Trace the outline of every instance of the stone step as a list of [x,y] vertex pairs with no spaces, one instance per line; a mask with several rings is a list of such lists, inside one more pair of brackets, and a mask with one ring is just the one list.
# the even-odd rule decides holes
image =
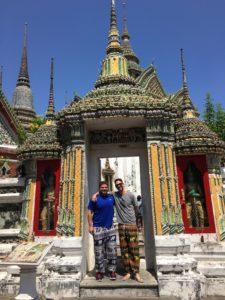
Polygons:
[[209,261],[199,262],[198,265],[197,270],[207,277],[207,278],[211,277],[212,278],[224,278],[225,280],[225,260],[219,261],[219,260],[217,261]]
[[154,299],[158,298],[158,285],[157,281],[153,275],[149,272],[145,270],[141,270],[140,274],[144,280],[144,283],[137,283],[134,279],[130,279],[126,282],[122,281],[122,272],[117,273],[117,278],[115,281],[111,281],[108,277],[105,276],[102,282],[97,282],[95,278],[95,273],[93,272],[88,273],[81,282],[80,289],[80,298],[95,298],[100,299],[111,298],[115,299],[116,298],[131,298],[135,299],[140,298],[149,298]]
[[198,243],[191,245],[191,249],[190,253],[192,256],[199,255],[204,256],[208,256],[210,255],[211,257],[216,256],[223,256],[225,259],[225,243],[213,242],[205,242],[201,243]]
[[[53,256],[51,257],[49,257],[44,263],[46,269],[51,272],[56,272],[60,274],[76,274],[80,272],[81,272],[81,268],[82,256],[70,257],[64,256],[66,257]],[[41,266],[40,266],[41,268],[43,267]]]
[[196,254],[194,252],[191,256],[197,260],[198,262],[209,261],[210,261],[210,260],[214,262],[221,261],[221,260],[225,261],[225,257],[224,254],[220,253],[222,254],[212,254],[214,255],[208,254],[198,254],[200,253]]
[[163,256],[157,256],[156,258],[157,266],[157,270],[159,273],[166,274],[172,273],[176,274],[180,274],[186,272],[195,271],[197,267],[197,262],[194,258],[187,255],[170,256],[166,256],[162,255]]

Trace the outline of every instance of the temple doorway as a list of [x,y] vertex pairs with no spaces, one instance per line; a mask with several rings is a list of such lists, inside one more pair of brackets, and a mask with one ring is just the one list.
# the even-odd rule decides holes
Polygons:
[[[125,189],[133,193],[138,204],[138,212],[137,219],[138,233],[139,247],[140,255],[141,259],[145,260],[144,241],[144,232],[143,209],[143,203],[141,187],[140,172],[140,159],[138,155],[133,157],[114,157],[100,158],[100,180],[103,180],[107,182],[109,187],[109,192],[113,194],[117,190],[114,183],[115,179],[120,178],[124,181]],[[114,225],[117,230],[117,254],[120,255],[120,250],[118,230],[117,215],[115,210],[114,219]]]
[[[141,229],[140,239],[142,240],[142,246],[141,255],[145,260],[146,270],[155,270],[155,254],[152,212],[149,185],[149,174],[148,165],[147,148],[146,143],[130,143],[125,145],[115,144],[90,144],[87,159],[88,183],[88,189],[89,197],[98,190],[98,182],[103,179],[108,182],[110,187],[114,190],[114,177],[123,177],[126,186],[134,193],[136,197],[140,195],[142,199],[143,216],[142,221],[144,225]],[[87,258],[89,271],[94,268],[94,252],[92,247],[89,247],[88,260]]]

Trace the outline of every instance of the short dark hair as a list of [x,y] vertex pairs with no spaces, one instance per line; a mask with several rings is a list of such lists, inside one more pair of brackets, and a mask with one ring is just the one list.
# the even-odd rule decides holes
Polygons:
[[105,181],[100,181],[99,184],[99,189],[103,184],[104,186],[104,184],[108,186],[108,183]]
[[120,178],[118,178],[114,180],[114,183],[118,182],[116,181],[121,181],[123,184],[123,180]]

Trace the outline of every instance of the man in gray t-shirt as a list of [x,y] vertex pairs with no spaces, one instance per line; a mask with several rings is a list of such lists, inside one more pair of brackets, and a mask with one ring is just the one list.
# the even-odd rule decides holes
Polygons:
[[138,242],[137,223],[138,204],[136,198],[133,193],[125,190],[123,180],[119,178],[114,181],[116,187],[118,191],[114,193],[117,216],[119,235],[121,252],[121,256],[126,273],[122,280],[126,281],[134,274],[136,281],[142,283],[143,281],[139,274],[140,270],[140,259]]
[[119,190],[117,193],[116,191],[114,195],[115,199],[115,202],[117,214],[117,220],[118,224],[125,224],[136,225],[136,213],[135,211],[138,206],[138,203],[134,194],[129,191],[127,191],[123,194],[120,194]]

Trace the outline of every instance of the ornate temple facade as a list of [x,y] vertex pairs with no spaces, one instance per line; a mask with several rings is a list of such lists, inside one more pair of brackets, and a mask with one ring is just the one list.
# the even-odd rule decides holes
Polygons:
[[[196,283],[201,281],[197,273],[191,278],[191,284],[188,276],[177,276],[177,270],[164,271],[170,264],[170,259],[163,265],[160,254],[185,254],[183,261],[190,255],[187,265],[190,271],[197,270],[192,258],[198,244],[206,249],[208,245],[215,245],[212,251],[225,252],[225,208],[220,162],[225,152],[225,143],[200,120],[199,114],[190,97],[186,77],[183,50],[181,50],[182,88],[173,94],[168,95],[161,85],[160,80],[153,65],[143,69],[131,45],[125,16],[124,21],[124,30],[121,43],[117,26],[115,4],[112,0],[110,27],[106,52],[101,71],[93,89],[82,98],[76,96],[73,102],[56,113],[54,107],[53,70],[53,59],[51,63],[50,92],[45,124],[23,142],[19,144],[20,125],[29,132],[28,126],[35,117],[35,113],[27,68],[26,31],[20,72],[11,107],[1,91],[0,98],[1,116],[1,156],[4,160],[1,166],[1,178],[5,177],[11,159],[22,163],[24,174],[17,175],[17,188],[20,176],[25,180],[18,193],[23,193],[23,197],[18,201],[20,218],[14,223],[19,232],[17,238],[24,240],[34,240],[58,241],[79,241],[82,252],[78,254],[82,264],[81,279],[93,265],[93,258],[88,250],[90,239],[87,232],[86,210],[88,199],[98,189],[98,182],[101,178],[100,158],[139,156],[140,166],[141,193],[143,201],[145,269],[158,271],[159,293],[165,295],[168,286],[178,282],[176,288],[179,294],[180,282],[186,282],[193,295],[192,299],[197,299]],[[116,173],[106,164],[103,175],[108,180]],[[6,203],[0,193],[1,208]],[[171,264],[179,265],[180,259]],[[188,270],[181,266],[183,274]]]

